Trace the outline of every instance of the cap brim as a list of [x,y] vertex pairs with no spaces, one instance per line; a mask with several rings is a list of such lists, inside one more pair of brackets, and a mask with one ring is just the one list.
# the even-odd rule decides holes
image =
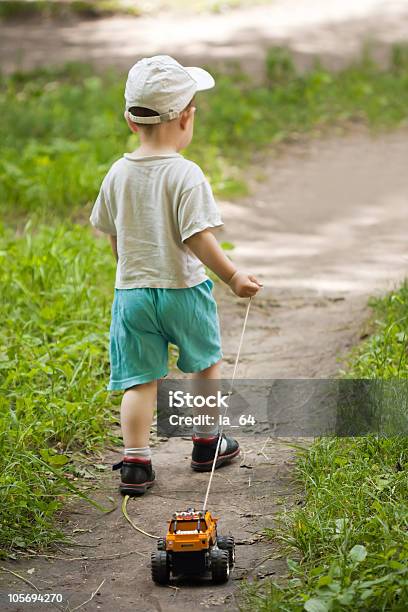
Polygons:
[[203,69],[198,67],[185,67],[185,69],[196,82],[197,84],[197,91],[201,91],[210,89],[214,87],[215,83],[214,79],[210,73]]

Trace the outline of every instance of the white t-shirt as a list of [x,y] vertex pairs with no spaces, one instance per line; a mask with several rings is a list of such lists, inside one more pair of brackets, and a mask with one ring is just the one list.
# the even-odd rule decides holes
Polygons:
[[91,214],[90,221],[93,226],[105,233],[117,236],[118,259],[115,287],[123,289],[144,287],[169,288],[182,288],[194,286],[207,279],[204,266],[184,243],[187,238],[204,229],[222,225],[221,217],[210,186],[199,166],[177,153],[140,157],[126,152],[123,157],[113,164],[105,177]]

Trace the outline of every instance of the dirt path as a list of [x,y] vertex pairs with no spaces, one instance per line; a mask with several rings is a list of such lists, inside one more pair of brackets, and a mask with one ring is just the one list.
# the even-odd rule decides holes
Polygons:
[[[216,588],[206,580],[172,582],[172,587],[157,587],[150,579],[150,554],[156,543],[134,531],[124,519],[119,508],[106,517],[91,509],[86,504],[76,503],[61,518],[66,530],[83,546],[62,549],[51,554],[71,560],[37,558],[3,565],[33,581],[44,592],[63,594],[65,604],[69,602],[71,609],[85,601],[105,578],[104,583],[93,602],[84,607],[85,610],[120,611],[170,611],[202,609],[219,605],[222,610],[236,610],[236,588],[242,578],[285,572],[284,558],[261,561],[274,554],[274,548],[261,537],[262,528],[270,525],[278,504],[292,495],[290,484],[290,464],[292,451],[285,449],[281,452],[267,444],[260,455],[263,445],[253,445],[242,439],[247,468],[236,465],[225,468],[215,476],[211,506],[220,518],[220,533],[235,535],[237,542],[237,560],[235,569],[229,582]],[[185,509],[193,504],[202,503],[206,476],[190,472],[188,462],[192,441],[172,439],[156,448],[154,462],[159,477],[153,492],[128,504],[129,515],[141,527],[161,536],[165,535],[166,522],[176,509]],[[105,494],[97,493],[92,496],[109,507],[108,495],[117,499],[116,480],[109,471],[104,475],[101,485]],[[18,579],[2,574],[0,578],[0,592],[33,592]],[[2,610],[24,611],[26,605],[8,604],[3,600]],[[110,453],[104,458],[108,466],[120,456]],[[36,569],[31,575],[26,572],[32,568]],[[116,553],[123,557],[111,559]]]
[[408,31],[408,3],[404,0],[345,0],[328,2],[324,0],[275,0],[267,5],[239,8],[219,14],[194,15],[184,11],[174,12],[160,12],[160,19],[155,15],[140,17],[114,17],[97,20],[66,20],[59,22],[44,22],[28,21],[17,24],[0,24],[0,68],[4,72],[72,61],[91,61],[99,71],[107,66],[119,66],[125,70],[141,56],[159,53],[168,53],[189,64],[196,62],[211,64],[237,61],[254,76],[263,77],[265,53],[270,46],[282,45],[292,50],[299,69],[308,67],[317,54],[328,68],[335,69],[343,66],[360,53],[364,40],[376,40],[373,51],[378,62],[386,63],[391,43],[406,40]]
[[[252,185],[253,195],[237,203],[224,203],[224,216],[227,223],[225,237],[235,243],[234,259],[244,267],[262,276],[266,288],[254,304],[256,312],[249,320],[249,331],[240,374],[244,378],[279,377],[330,377],[339,365],[337,358],[356,342],[361,322],[366,315],[367,296],[390,290],[408,271],[407,227],[408,177],[405,169],[408,161],[408,130],[373,138],[363,132],[321,141],[317,140],[289,147],[275,159],[260,157],[256,170],[265,174],[266,180]],[[243,309],[242,305],[229,306],[223,309],[226,333],[225,341],[229,351],[233,351]],[[236,313],[236,323],[232,326],[229,318]]]
[[[254,195],[237,203],[221,203],[227,228],[224,237],[236,243],[235,261],[263,276],[265,287],[260,298],[255,301],[249,323],[239,376],[251,378],[274,377],[333,377],[338,367],[338,359],[357,341],[367,315],[366,296],[390,288],[408,272],[407,246],[408,218],[406,213],[408,142],[406,131],[372,138],[362,134],[292,146],[276,160],[266,157],[258,161],[267,178],[264,182],[253,184]],[[153,542],[133,531],[123,518],[119,508],[105,517],[85,504],[76,502],[61,516],[63,526],[79,545],[52,554],[69,560],[38,558],[2,564],[32,580],[42,590],[63,594],[73,608],[85,601],[104,579],[100,592],[82,610],[120,611],[181,610],[204,609],[218,606],[221,610],[237,609],[240,578],[286,573],[285,559],[277,557],[275,547],[260,536],[264,527],[272,524],[274,515],[281,505],[296,502],[291,473],[294,452],[280,441],[255,442],[242,437],[243,459],[217,473],[210,505],[221,517],[220,531],[234,534],[238,540],[237,565],[229,584],[215,588],[209,584],[176,583],[177,589],[154,586],[150,578],[149,557]],[[158,483],[148,495],[129,504],[129,514],[139,525],[161,536],[169,513],[202,500],[206,476],[189,472],[190,441],[173,439],[156,447],[153,460],[158,473]],[[226,354],[224,373],[230,374],[245,305],[220,287],[217,288]],[[108,505],[107,496],[117,499],[116,480],[108,466],[121,455],[109,452],[103,461],[107,468],[95,498]],[[2,592],[29,592],[20,580],[1,574]],[[26,610],[26,604],[1,607],[5,610]]]

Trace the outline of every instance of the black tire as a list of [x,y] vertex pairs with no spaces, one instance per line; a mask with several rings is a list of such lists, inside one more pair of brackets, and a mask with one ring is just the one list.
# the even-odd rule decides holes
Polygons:
[[166,539],[164,538],[158,538],[157,543],[157,550],[161,550],[162,551],[166,550]]
[[215,584],[219,584],[227,582],[229,578],[230,569],[229,558],[229,553],[227,550],[223,550],[216,548],[211,551],[210,560],[211,558],[211,568],[212,580]]
[[170,574],[170,570],[168,560],[168,556],[166,551],[158,550],[152,552],[151,557],[151,570],[152,578],[155,583],[163,585],[169,583]]
[[227,550],[229,554],[229,563],[231,568],[235,562],[235,542],[233,536],[217,536],[217,543],[218,547],[222,550]]

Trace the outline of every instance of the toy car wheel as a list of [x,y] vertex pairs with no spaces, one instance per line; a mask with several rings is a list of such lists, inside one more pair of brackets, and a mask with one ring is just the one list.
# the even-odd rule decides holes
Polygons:
[[162,551],[166,550],[166,542],[165,538],[158,538],[157,543],[157,549]]
[[162,550],[152,551],[151,560],[151,572],[153,581],[159,584],[166,584],[169,582],[170,574],[170,569],[169,565],[167,552]]
[[212,582],[220,584],[228,581],[230,571],[229,556],[229,552],[226,550],[216,549],[211,550],[211,566]]
[[222,550],[227,550],[229,554],[229,563],[232,568],[235,562],[235,542],[233,536],[217,536],[217,543],[218,547]]

